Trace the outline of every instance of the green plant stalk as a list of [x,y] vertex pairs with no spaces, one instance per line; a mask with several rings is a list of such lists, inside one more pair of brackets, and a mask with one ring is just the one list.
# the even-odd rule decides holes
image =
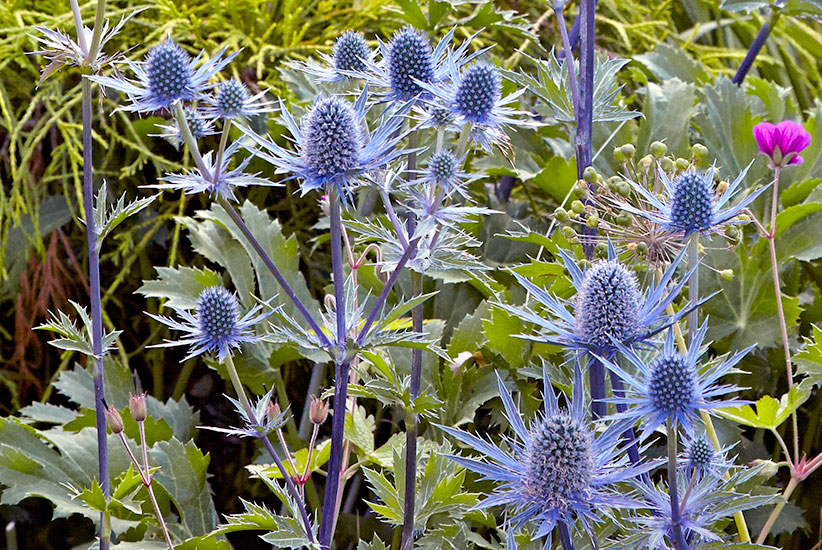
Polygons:
[[256,418],[254,410],[249,401],[234,364],[232,355],[229,353],[224,360],[224,364],[227,370],[231,382],[234,388],[240,402],[248,417],[249,421],[255,420]]
[[798,478],[792,475],[791,478],[782,495],[782,500],[775,506],[758,536],[756,542],[758,544],[763,544],[776,520],[796,487],[801,480]]
[[[157,517],[159,522],[167,544],[170,550],[174,550],[174,546],[172,542],[165,522],[151,484],[152,480],[149,467],[147,453],[147,442],[146,442],[144,421],[138,422],[140,434],[145,476],[144,477],[144,484],[152,502]],[[143,472],[140,473],[142,478]]]
[[100,44],[103,26],[104,26],[104,17],[106,4],[106,0],[97,0],[97,4],[95,10],[95,16],[94,27],[92,33],[92,41],[87,52],[86,61],[88,63],[92,63],[96,59]]

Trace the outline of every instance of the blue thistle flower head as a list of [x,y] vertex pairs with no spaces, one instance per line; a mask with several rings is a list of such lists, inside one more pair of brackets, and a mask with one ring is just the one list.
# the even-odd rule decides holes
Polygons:
[[701,348],[707,329],[706,320],[695,335],[686,354],[679,354],[674,343],[674,331],[670,329],[662,349],[652,361],[646,363],[634,350],[617,343],[618,351],[636,368],[637,374],[631,374],[609,360],[601,358],[606,367],[619,376],[625,383],[627,392],[624,396],[614,397],[608,401],[627,406],[624,411],[613,415],[612,419],[625,419],[642,426],[641,438],[645,438],[666,421],[681,425],[689,437],[694,435],[694,423],[699,417],[701,411],[711,412],[718,408],[740,406],[746,402],[725,396],[739,390],[737,386],[719,384],[719,379],[728,373],[754,346],[736,353],[728,359],[713,364],[707,368],[701,367],[698,360],[702,352]]
[[392,37],[388,45],[388,71],[391,87],[396,98],[401,101],[409,101],[423,92],[420,82],[430,82],[434,77],[434,62],[433,51],[430,41],[427,36],[411,27],[407,27],[396,32]]
[[365,60],[371,59],[371,51],[362,33],[357,32],[352,30],[348,30],[338,37],[334,44],[332,51],[333,65],[336,70],[341,71],[363,71],[366,69]]
[[358,164],[361,150],[363,146],[362,131],[355,112],[349,102],[333,96],[318,100],[312,107],[304,122],[305,134],[305,148],[303,152],[307,167],[319,177],[332,178],[341,176]]
[[685,438],[684,443],[684,450],[680,458],[688,475],[700,477],[707,475],[722,477],[727,471],[733,467],[733,462],[726,457],[731,447],[715,448],[712,442],[705,434],[701,433]]
[[371,172],[387,165],[407,152],[398,146],[409,132],[401,130],[403,117],[392,111],[384,112],[376,129],[369,133],[365,129],[365,116],[368,110],[368,88],[366,85],[354,103],[337,96],[324,97],[317,99],[299,125],[283,105],[280,109],[285,125],[293,137],[297,150],[292,152],[244,127],[239,127],[254,145],[246,145],[252,153],[275,166],[277,174],[290,174],[289,178],[301,179],[301,194],[318,189],[325,189],[328,193],[333,187],[344,201],[350,201],[352,190],[363,181]]
[[641,184],[628,180],[626,181],[644,204],[631,204],[618,200],[613,202],[621,209],[654,222],[663,228],[680,235],[684,238],[694,233],[712,234],[721,232],[725,226],[742,224],[748,221],[738,219],[739,214],[753,202],[768,186],[761,187],[733,205],[729,204],[740,190],[744,179],[753,161],[738,176],[734,181],[723,185],[721,192],[717,192],[713,185],[715,166],[706,172],[693,170],[683,173],[672,181],[665,172],[660,169],[658,173],[665,192],[660,198]]
[[708,468],[710,464],[714,461],[715,451],[713,445],[706,436],[702,435],[691,439],[686,447],[687,466],[694,471],[702,471]]
[[456,89],[455,102],[455,107],[464,119],[479,124],[486,124],[490,119],[494,109],[501,96],[501,79],[496,68],[486,63],[478,63],[467,68],[462,76]]
[[169,105],[177,99],[190,100],[194,98],[194,92],[192,88],[193,72],[190,56],[178,45],[169,39],[150,49],[146,55],[144,63],[150,91],[157,100]]
[[[193,108],[184,108],[184,114],[185,120],[193,137],[197,140],[209,135],[213,135],[215,132],[213,121],[204,117],[200,110]],[[173,146],[178,146],[185,141],[176,117],[167,124],[158,124],[159,133],[154,135],[167,139]]]
[[590,343],[600,349],[612,347],[612,341],[628,341],[640,331],[640,296],[637,279],[634,274],[616,259],[595,262],[585,273],[577,293],[575,312],[575,328],[577,336],[582,340]]
[[237,80],[232,78],[219,85],[216,96],[216,105],[219,112],[224,117],[229,118],[242,115],[246,102],[249,97],[249,92],[245,85]]
[[697,231],[702,231],[710,228],[714,218],[714,191],[712,183],[706,176],[706,174],[695,171],[690,171],[682,174],[674,180],[673,191],[670,201],[671,224],[679,228],[687,234]]
[[712,295],[681,308],[672,315],[666,314],[666,308],[677,298],[688,278],[688,273],[677,283],[671,284],[673,276],[683,259],[686,250],[681,251],[658,280],[649,288],[641,289],[633,273],[618,261],[614,247],[609,243],[608,258],[596,262],[583,272],[577,265],[575,258],[562,250],[558,250],[578,294],[573,301],[568,301],[557,298],[518,273],[513,273],[517,280],[535,300],[543,311],[536,311],[528,306],[516,306],[500,303],[495,305],[538,327],[539,333],[516,335],[519,337],[564,347],[579,354],[591,353],[611,358],[617,351],[617,344],[627,347],[637,347],[651,341],[656,334],[678,321],[691,311],[712,297]]
[[588,419],[583,393],[584,385],[579,363],[575,362],[572,398],[568,400],[567,408],[560,407],[544,368],[544,412],[527,427],[515,405],[512,397],[498,375],[498,385],[505,412],[505,416],[514,432],[515,438],[507,439],[508,449],[504,450],[480,438],[458,429],[446,426],[438,427],[483,456],[478,458],[463,456],[448,456],[460,465],[498,484],[495,490],[477,508],[503,505],[510,509],[508,527],[515,530],[532,521],[536,522],[535,538],[549,535],[559,522],[576,532],[578,523],[589,534],[601,517],[611,517],[612,509],[637,505],[632,499],[619,493],[615,484],[631,480],[655,467],[654,463],[632,464],[620,444],[620,437],[626,426],[613,422],[603,431],[597,431]]
[[185,360],[206,352],[215,352],[219,361],[223,361],[234,349],[239,349],[242,343],[259,341],[261,338],[254,333],[252,327],[273,312],[273,310],[262,312],[263,305],[256,304],[245,316],[241,316],[240,308],[235,294],[220,286],[214,286],[203,289],[199,295],[193,312],[173,307],[182,322],[160,315],[148,314],[152,318],[175,330],[186,332],[184,337],[175,341],[166,341],[153,347],[164,347],[187,345],[191,347],[190,351]]
[[443,150],[432,155],[428,161],[426,179],[433,184],[441,185],[447,189],[451,188],[456,182],[461,172],[458,160],[454,154],[447,150]]
[[219,51],[217,55],[202,62],[204,55],[203,51],[193,59],[177,44],[170,38],[150,49],[142,63],[127,61],[128,66],[134,74],[135,79],[128,79],[120,75],[114,77],[94,75],[87,77],[104,87],[125,93],[132,102],[119,108],[124,110],[142,113],[148,113],[160,110],[169,110],[174,102],[179,101],[188,102],[204,98],[206,91],[214,86],[209,81],[235,57],[236,53],[222,59],[225,48]]

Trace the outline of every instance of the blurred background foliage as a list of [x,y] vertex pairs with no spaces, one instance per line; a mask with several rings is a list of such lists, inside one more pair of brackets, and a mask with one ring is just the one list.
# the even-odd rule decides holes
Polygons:
[[[794,191],[785,207],[822,202],[813,190],[822,179],[822,75],[822,24],[811,19],[781,16],[742,90],[728,82],[768,13],[728,11],[712,0],[601,0],[597,9],[597,45],[602,58],[630,61],[619,73],[619,108],[643,112],[643,118],[597,124],[594,141],[595,167],[607,177],[620,171],[610,154],[613,146],[632,141],[643,156],[651,141],[665,139],[673,154],[685,155],[691,141],[705,143],[725,176],[734,175],[756,155],[750,128],[759,121],[802,116],[815,139],[804,165],[783,178]],[[67,0],[6,0],[0,6],[0,322],[0,413],[8,416],[35,402],[78,403],[59,387],[74,358],[45,345],[50,336],[31,329],[45,320],[48,310],[68,310],[68,300],[86,302],[85,235],[81,220],[80,75],[62,72],[36,87],[43,60],[27,53],[35,49],[32,24],[74,31]],[[506,70],[534,74],[534,58],[545,58],[560,41],[550,5],[540,0],[428,0],[244,0],[158,0],[154,2],[109,1],[108,16],[113,20],[144,7],[107,48],[137,58],[169,33],[190,52],[243,49],[230,70],[251,87],[297,102],[308,102],[317,91],[300,74],[285,67],[284,62],[329,51],[334,38],[347,29],[361,29],[370,40],[409,24],[439,36],[456,24],[461,39],[484,28],[475,46],[496,45],[490,53]],[[220,398],[224,387],[221,376],[201,361],[177,364],[182,355],[145,348],[168,335],[141,312],[159,312],[161,299],[140,286],[158,277],[156,267],[219,269],[217,258],[203,261],[192,238],[201,228],[208,199],[164,193],[148,211],[121,228],[101,254],[105,324],[124,330],[115,359],[138,373],[144,387],[159,401],[185,398],[199,413],[202,424],[230,425],[235,418]],[[516,157],[513,167],[500,155],[475,164],[489,176],[472,187],[481,201],[501,211],[471,229],[483,242],[483,260],[495,267],[531,261],[545,245],[549,250],[563,238],[541,239],[527,231],[546,232],[554,208],[565,201],[576,178],[568,131],[538,97],[527,94],[523,103],[544,117],[546,127],[513,135]],[[527,369],[531,357],[558,353],[509,337],[522,329],[519,321],[487,306],[488,288],[447,279],[427,283],[442,292],[425,306],[453,357],[466,350],[476,354],[463,368],[477,369],[474,381],[428,370],[429,380],[446,404],[440,421],[454,425],[474,422],[477,409],[493,397],[482,389],[493,369]],[[763,349],[749,361],[751,397],[787,389],[775,333],[769,324],[767,261],[756,263],[743,248],[717,254],[713,266],[736,268],[737,279],[709,281],[706,289],[723,287],[733,303],[708,311],[722,323],[713,336],[719,353],[758,341]],[[135,119],[107,106],[94,112],[95,177],[107,179],[111,195],[135,197],[166,171],[180,169],[185,157],[167,142],[151,137],[160,118]],[[314,225],[321,220],[315,197],[299,198],[291,186],[250,190],[248,199],[278,222],[309,292],[319,301],[329,280],[326,247]],[[818,224],[819,209],[805,206],[785,240],[786,305],[796,341],[822,320],[820,245],[801,236]],[[197,446],[211,455],[214,501],[219,514],[238,513],[238,495],[261,498],[266,492],[259,482],[249,482],[241,466],[254,458],[254,445],[197,432]],[[273,383],[299,419],[314,363],[283,347],[257,365],[244,366],[255,391]],[[783,511],[782,531],[799,530],[778,540],[782,548],[810,548],[818,530],[818,480],[804,483],[798,504]],[[29,531],[45,547],[62,548],[91,538],[91,523],[50,523],[47,529]],[[822,448],[822,409],[818,392],[807,401],[802,418],[807,449]],[[30,498],[21,508],[0,506],[3,521],[20,517],[45,526],[51,517],[49,504]],[[774,444],[760,433],[740,448],[746,458],[769,456]],[[386,442],[394,430],[381,410],[376,413],[378,443]],[[759,158],[746,185],[762,184],[769,173]],[[529,276],[559,275],[552,264],[533,262]],[[492,273],[497,291],[513,284],[510,275],[501,270]],[[233,543],[260,544],[255,535],[239,533]],[[500,421],[496,402],[484,428]],[[93,2],[81,5],[85,20],[91,20]],[[288,437],[305,439],[292,421]],[[514,242],[501,234],[526,229]],[[571,21],[578,7],[571,2],[566,11]],[[270,169],[261,164],[255,168],[270,176]]]

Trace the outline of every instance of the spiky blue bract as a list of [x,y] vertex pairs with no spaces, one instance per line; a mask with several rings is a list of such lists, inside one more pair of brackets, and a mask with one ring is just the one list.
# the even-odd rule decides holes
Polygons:
[[682,261],[685,251],[681,251],[658,280],[648,288],[640,289],[628,269],[618,262],[615,250],[609,243],[607,259],[599,260],[584,271],[580,270],[574,258],[564,251],[559,251],[578,295],[571,302],[557,298],[518,273],[513,273],[517,280],[535,300],[542,312],[527,306],[514,306],[502,303],[495,303],[501,308],[536,326],[539,331],[535,334],[519,334],[518,337],[560,346],[577,354],[593,353],[605,357],[612,357],[617,351],[616,342],[630,348],[639,347],[651,341],[656,334],[683,318],[690,311],[708,300],[711,295],[681,308],[672,315],[666,314],[666,309],[678,296],[688,279],[688,273],[677,284],[671,284],[673,276]]
[[672,181],[660,168],[658,173],[665,192],[660,198],[643,185],[627,180],[632,189],[647,203],[647,208],[641,208],[623,201],[616,202],[617,206],[626,211],[650,220],[671,232],[681,234],[683,238],[695,233],[710,234],[720,232],[725,225],[747,224],[747,220],[737,218],[769,185],[761,187],[733,205],[729,204],[741,188],[744,178],[753,163],[752,161],[720,195],[715,192],[713,184],[715,170],[714,166],[706,172],[690,171],[683,173]]
[[208,172],[204,173],[199,167],[179,173],[170,173],[160,178],[161,183],[145,186],[152,188],[182,190],[187,194],[194,194],[206,192],[213,196],[219,196],[228,200],[237,200],[234,192],[235,188],[254,185],[269,186],[281,186],[282,184],[259,177],[258,173],[248,175],[245,171],[252,157],[248,156],[244,159],[233,169],[229,168],[235,154],[239,149],[239,144],[235,142],[226,149],[220,166],[216,165],[214,152],[210,151],[203,156],[203,162]]
[[[620,436],[625,427],[614,422],[603,431],[597,431],[588,419],[583,393],[584,384],[579,364],[575,363],[572,399],[567,399],[567,408],[560,407],[544,369],[544,412],[527,427],[515,405],[511,395],[498,376],[499,391],[505,410],[505,416],[514,432],[514,437],[506,440],[508,446],[505,450],[469,433],[447,426],[438,427],[483,456],[479,458],[464,456],[449,456],[452,460],[487,479],[497,483],[495,490],[477,507],[484,508],[501,505],[508,509],[506,527],[516,530],[530,522],[535,522],[534,537],[548,536],[559,523],[565,524],[572,531],[582,530],[592,534],[594,524],[605,518],[613,518],[613,509],[634,507],[638,503],[618,491],[616,484],[631,480],[655,467],[654,463],[632,465],[620,444]],[[551,547],[549,536],[545,547]]]
[[405,103],[431,97],[424,85],[432,85],[444,82],[452,76],[448,65],[460,67],[470,62],[487,49],[472,53],[468,53],[469,44],[478,34],[473,35],[455,49],[449,49],[456,27],[451,29],[434,47],[426,34],[409,27],[396,32],[387,44],[379,40],[380,61],[367,60],[365,71],[357,75],[366,80],[370,86],[379,90],[375,95],[378,100]]
[[190,346],[190,351],[184,360],[207,352],[216,353],[218,361],[222,361],[231,353],[232,349],[239,349],[242,343],[259,341],[261,338],[254,333],[252,327],[274,311],[262,311],[264,305],[258,304],[241,317],[237,296],[219,285],[202,289],[193,312],[176,307],[171,307],[182,321],[178,321],[167,317],[148,313],[149,316],[173,329],[187,333],[181,338],[174,341],[167,341],[152,347],[167,347],[185,345]]
[[219,84],[215,95],[206,99],[207,104],[203,110],[203,114],[210,118],[231,119],[251,117],[274,111],[273,103],[265,99],[265,90],[252,96],[244,84],[235,79],[230,79]]
[[209,81],[233,59],[236,53],[222,59],[225,48],[219,51],[217,55],[200,63],[203,56],[203,52],[193,59],[169,37],[167,41],[161,43],[149,50],[143,62],[126,61],[134,75],[135,79],[127,79],[122,76],[113,77],[92,75],[87,77],[103,86],[125,93],[132,103],[119,107],[124,110],[142,113],[149,113],[161,110],[170,110],[172,104],[177,101],[188,102],[205,98],[205,92],[214,86]]
[[334,187],[344,201],[350,201],[352,190],[358,186],[370,172],[385,166],[407,152],[398,146],[407,134],[400,129],[403,119],[399,113],[392,111],[384,113],[371,133],[365,131],[365,117],[367,110],[368,87],[364,87],[354,104],[338,96],[322,97],[316,100],[298,126],[293,117],[284,107],[280,108],[284,123],[296,145],[296,151],[291,151],[246,128],[240,128],[246,136],[250,137],[254,146],[250,149],[252,153],[272,164],[278,174],[289,174],[288,179],[300,179],[302,195],[312,190],[324,189],[328,192]]
[[669,421],[679,424],[690,435],[694,434],[694,421],[698,419],[701,411],[709,412],[718,408],[740,406],[746,402],[724,397],[739,390],[737,386],[719,384],[719,380],[729,372],[754,346],[736,353],[726,360],[714,363],[706,368],[700,365],[701,348],[708,326],[706,320],[694,336],[686,354],[680,354],[675,347],[673,329],[669,330],[661,352],[653,360],[645,361],[634,350],[617,343],[618,350],[636,369],[636,374],[629,373],[615,363],[603,358],[604,365],[620,377],[626,385],[625,396],[613,397],[608,401],[628,406],[626,410],[613,415],[612,419],[625,419],[642,426],[641,438],[645,438],[663,424]]
[[521,89],[503,98],[501,91],[501,75],[495,66],[480,62],[462,69],[449,57],[446,61],[447,77],[435,82],[420,82],[420,86],[428,93],[426,101],[430,109],[448,110],[454,117],[454,124],[461,127],[471,125],[470,136],[471,140],[485,150],[490,152],[492,145],[502,146],[509,143],[505,128],[513,126],[528,126],[532,124],[521,117],[525,114],[510,107],[525,90]]

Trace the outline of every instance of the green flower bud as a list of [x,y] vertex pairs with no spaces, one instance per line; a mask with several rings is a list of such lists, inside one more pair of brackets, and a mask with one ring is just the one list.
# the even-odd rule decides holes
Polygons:
[[664,142],[656,141],[650,145],[650,153],[658,159],[663,157],[667,151],[667,146]]
[[624,154],[627,159],[632,159],[636,151],[636,149],[634,145],[629,143],[630,144],[624,144],[621,148],[622,153]]
[[585,209],[584,205],[581,201],[577,200],[574,200],[571,204],[571,209],[575,212],[579,214],[583,213]]
[[683,170],[683,171],[688,169],[690,165],[690,161],[688,159],[682,158],[677,158],[676,162],[676,166],[678,170]]
[[593,183],[596,182],[598,175],[596,171],[592,166],[589,166],[584,169],[583,174],[583,180],[589,183]]
[[570,219],[568,213],[563,207],[558,207],[554,212],[555,217],[557,221],[562,222],[566,222]]

